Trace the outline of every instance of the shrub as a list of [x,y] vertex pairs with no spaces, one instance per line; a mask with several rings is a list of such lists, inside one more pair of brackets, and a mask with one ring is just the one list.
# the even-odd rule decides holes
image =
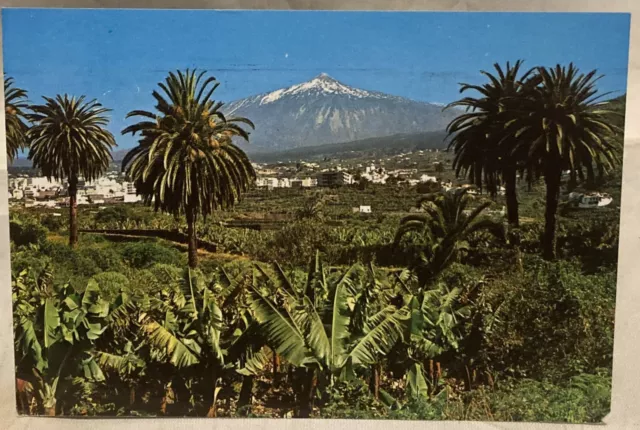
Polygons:
[[554,385],[548,382],[525,380],[503,384],[500,390],[489,394],[489,401],[491,409],[496,420],[505,421],[562,422],[574,423],[599,422],[607,415],[610,409],[611,381],[609,376],[585,374],[573,377],[568,384]]
[[138,268],[148,268],[157,263],[173,264],[180,265],[184,263],[185,257],[177,250],[163,246],[155,242],[150,241],[129,242],[122,246],[120,252],[124,259],[131,267]]
[[51,214],[46,214],[48,215],[43,216],[40,220],[41,225],[45,227],[50,231],[54,232],[58,232],[67,228],[68,224],[68,220],[60,216],[55,216]]
[[264,260],[269,261],[278,260],[276,261],[285,262],[298,266],[306,265],[315,254],[317,249],[325,253],[326,248],[330,243],[328,231],[322,224],[313,221],[303,220],[287,225],[276,233],[273,239],[263,251]]
[[30,270],[33,273],[41,273],[42,271],[50,261],[49,256],[44,256],[38,252],[30,251],[24,251],[20,252],[12,252],[11,259],[11,265],[12,273],[17,274],[26,269]]
[[179,267],[172,265],[159,263],[152,266],[149,271],[156,279],[160,285],[172,285],[178,282],[183,276],[184,268]]
[[14,242],[18,246],[24,246],[32,244],[42,244],[46,239],[48,231],[47,229],[31,219],[25,220],[19,220],[15,219],[10,221],[10,240]]
[[96,266],[98,268],[103,271],[121,271],[124,266],[121,255],[114,248],[97,245],[93,245],[79,248],[77,252],[81,258],[86,258],[92,260]]
[[94,218],[96,223],[108,226],[113,228],[117,228],[119,223],[122,223],[128,220],[135,221],[133,222],[140,221],[142,217],[139,211],[132,210],[132,208],[126,205],[113,205],[99,211]]
[[579,263],[562,261],[551,263],[542,261],[538,256],[525,256],[522,269],[507,273],[487,286],[488,298],[496,308],[496,321],[491,332],[485,334],[485,360],[497,369],[506,370],[515,375],[538,378],[565,379],[567,375],[592,372],[597,368],[610,368],[612,363],[613,337],[615,302],[615,272],[582,275]]
[[92,277],[98,284],[105,299],[111,300],[117,296],[120,291],[128,291],[130,286],[130,279],[125,275],[118,272],[102,272]]

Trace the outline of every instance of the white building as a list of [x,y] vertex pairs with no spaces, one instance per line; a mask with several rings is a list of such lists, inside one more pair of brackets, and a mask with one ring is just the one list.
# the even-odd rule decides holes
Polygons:
[[126,194],[136,194],[136,188],[134,183],[130,182],[123,182],[122,186],[123,186],[125,195]]
[[290,188],[291,186],[289,178],[279,178],[278,181],[277,186],[280,188]]
[[124,194],[123,199],[124,197],[124,203],[131,203],[140,202],[142,199],[142,197],[138,195],[134,194],[132,194],[126,193],[128,194]]
[[360,206],[359,207],[359,212],[362,213],[372,213],[371,206],[367,205],[362,205]]
[[307,187],[305,188],[313,187],[317,186],[318,183],[317,178],[314,178],[308,177],[302,180],[302,187]]
[[61,188],[62,184],[54,180],[50,181],[47,177],[31,177],[27,178],[26,185],[34,187],[38,189],[45,189]]
[[422,174],[420,178],[420,182],[424,183],[429,182],[437,182],[437,178],[435,176],[431,176],[426,174]]
[[277,178],[269,177],[260,177],[256,179],[256,186],[260,188],[264,188],[271,189],[276,188],[279,186],[279,182]]
[[344,185],[348,185],[353,183],[353,178],[350,174],[345,171],[326,171],[320,173],[317,177],[317,185],[323,187],[337,186]]
[[20,200],[24,198],[24,191],[20,189],[15,189],[10,192],[11,196],[11,198]]

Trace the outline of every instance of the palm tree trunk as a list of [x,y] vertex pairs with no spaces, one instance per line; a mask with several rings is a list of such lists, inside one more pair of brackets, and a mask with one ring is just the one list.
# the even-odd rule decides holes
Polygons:
[[77,177],[73,176],[69,178],[68,189],[69,198],[70,218],[69,243],[70,247],[74,248],[78,241],[77,209],[77,187],[78,181]]
[[602,163],[598,163],[596,164],[597,170],[597,182],[598,184],[602,184],[604,180],[605,173],[604,166]]
[[189,207],[186,212],[187,224],[188,246],[188,263],[190,268],[196,268],[198,263],[197,256],[197,240],[195,228],[196,218],[195,210],[193,208]]
[[482,185],[483,185],[482,180],[482,169],[477,165],[475,166],[474,174],[475,178],[474,179],[474,184],[477,188],[478,186],[478,190],[481,194],[483,188]]
[[497,179],[495,173],[489,173],[491,174],[486,174],[485,181],[487,190],[491,198],[491,199],[495,200],[497,196]]
[[568,185],[568,191],[573,191],[577,186],[577,174],[575,169],[571,169],[570,174]]
[[519,223],[518,202],[516,188],[516,171],[515,167],[508,167],[504,172],[506,204],[507,208],[507,215],[509,224],[515,227],[518,227]]
[[593,166],[590,162],[587,162],[586,165],[587,176],[586,180],[586,184],[587,188],[593,188],[593,187],[595,183],[595,175],[594,171]]
[[543,257],[545,260],[552,261],[556,258],[556,221],[562,171],[559,167],[551,166],[545,169],[546,194],[545,227],[543,241]]

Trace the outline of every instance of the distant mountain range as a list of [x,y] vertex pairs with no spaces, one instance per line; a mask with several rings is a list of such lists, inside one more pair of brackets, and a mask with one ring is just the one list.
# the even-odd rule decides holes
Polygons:
[[324,73],[310,80],[290,87],[249,97],[229,103],[222,108],[225,115],[247,117],[255,123],[256,129],[251,133],[250,144],[238,143],[249,153],[271,152],[331,143],[335,144],[376,137],[437,131],[443,130],[456,115],[455,110],[442,112],[443,106],[439,104],[420,102],[397,96],[355,88],[344,84]]

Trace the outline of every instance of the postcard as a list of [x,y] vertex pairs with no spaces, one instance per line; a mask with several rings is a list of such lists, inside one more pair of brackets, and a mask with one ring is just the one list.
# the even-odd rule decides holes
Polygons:
[[513,421],[599,423],[610,411],[630,14],[617,13],[482,13],[53,9],[4,9],[2,13],[16,403],[19,414],[58,417],[228,417]]

